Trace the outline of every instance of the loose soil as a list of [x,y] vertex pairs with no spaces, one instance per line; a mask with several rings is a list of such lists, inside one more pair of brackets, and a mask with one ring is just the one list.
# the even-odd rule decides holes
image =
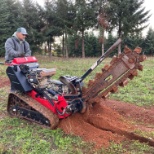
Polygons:
[[116,143],[122,142],[122,141],[130,139],[131,140],[138,140],[141,142],[145,142],[152,146],[154,146],[154,138],[149,140],[148,138],[145,138],[138,135],[134,133],[135,131],[154,132],[154,110],[153,108],[149,109],[145,109],[144,107],[138,107],[134,105],[123,102],[116,101],[112,100],[101,100],[100,98],[99,102],[95,103],[85,114],[74,114],[74,115],[67,118],[68,119],[61,120],[59,127],[63,129],[65,133],[69,134],[73,134],[81,137],[86,141],[94,143],[96,148],[107,147],[108,147],[113,140]]
[[[61,120],[59,125],[58,127],[62,129],[66,134],[72,134],[70,135],[80,136],[82,139],[86,141],[94,144],[96,148],[107,147],[109,146],[112,141],[116,142],[114,143],[119,143],[125,140],[138,140],[141,142],[147,142],[149,145],[154,146],[154,138],[148,139],[135,134],[136,131],[153,132],[154,132],[154,107],[148,108],[135,106],[135,105],[123,102],[113,100],[105,99],[107,100],[99,99],[98,98],[97,103],[96,103],[90,106],[89,107],[87,111],[83,114],[79,113],[77,113],[65,119]],[[0,87],[1,88],[5,86],[10,86],[10,82],[5,78],[1,78]],[[2,118],[3,117],[0,113],[0,117]]]

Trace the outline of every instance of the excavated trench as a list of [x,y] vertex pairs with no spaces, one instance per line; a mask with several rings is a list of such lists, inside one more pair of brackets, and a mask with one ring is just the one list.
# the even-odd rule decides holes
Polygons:
[[[135,130],[140,130],[140,126],[132,125],[130,121],[125,117],[121,115],[116,111],[105,105],[103,100],[100,100],[100,103],[97,103],[89,108],[89,110],[84,114],[74,114],[74,115],[60,121],[59,128],[63,129],[65,133],[74,135],[79,136],[85,140],[86,141],[90,142],[95,143],[96,148],[107,147],[109,146],[112,141],[119,143],[125,140],[137,140],[143,143],[146,143],[154,147],[154,139],[145,138],[145,137],[135,134]],[[154,118],[151,114],[151,119],[153,118],[154,121]],[[154,128],[150,130],[154,132]],[[131,108],[130,106],[130,110],[131,112]],[[108,103],[110,103],[109,100]]]

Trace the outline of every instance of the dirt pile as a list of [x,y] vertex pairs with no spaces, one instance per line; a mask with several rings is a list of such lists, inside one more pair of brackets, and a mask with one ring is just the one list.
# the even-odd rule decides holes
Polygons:
[[102,104],[108,107],[114,109],[112,110],[116,111],[123,116],[139,122],[143,122],[147,124],[149,123],[150,124],[154,124],[154,107],[149,108],[141,107],[128,103],[124,102],[121,102],[113,100],[105,100],[107,101],[102,101]]
[[124,122],[120,115],[118,113],[114,112],[110,109],[104,106],[99,105],[101,104],[97,104],[92,108],[88,112],[84,114],[80,114],[78,113],[63,120],[61,120],[59,127],[64,130],[65,133],[69,134],[73,134],[81,137],[86,141],[90,142],[95,143],[96,147],[99,148],[103,145],[105,147],[109,146],[109,144],[111,141],[118,142],[122,141],[125,137],[119,135],[110,131],[112,128],[113,132],[115,128],[116,129],[118,125],[123,129],[129,129],[129,125],[124,124]]
[[[75,114],[71,116],[66,119],[61,120],[59,127],[59,128],[63,129],[65,133],[74,135],[79,136],[85,140],[86,141],[94,143],[96,148],[106,147],[110,145],[110,142],[114,141],[114,142],[118,143],[124,140],[131,139],[138,140],[141,142],[145,142],[152,146],[154,146],[154,141],[137,135],[133,133],[136,129],[141,129],[145,131],[144,126],[134,125],[132,125],[131,121],[127,118],[131,116],[133,120],[139,120],[139,116],[142,121],[143,121],[142,117],[146,116],[146,114],[153,112],[153,111],[149,109],[150,112],[146,112],[144,108],[137,107],[134,105],[129,104],[120,102],[118,103],[117,101],[109,100],[103,101],[105,100],[100,100],[100,102],[91,107],[85,114]],[[153,122],[154,118],[151,113],[147,116],[151,117],[146,120],[147,124]],[[154,128],[150,130],[150,131],[154,131]],[[140,116],[139,114],[139,110],[141,114]]]

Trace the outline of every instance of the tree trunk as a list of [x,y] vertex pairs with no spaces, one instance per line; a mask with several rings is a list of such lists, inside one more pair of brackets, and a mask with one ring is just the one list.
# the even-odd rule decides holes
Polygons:
[[45,43],[45,49],[44,47],[45,56],[47,52],[48,52],[46,44]]
[[84,31],[82,31],[82,58],[85,58],[85,54],[84,43]]
[[51,45],[51,36],[49,36],[49,48],[48,49],[49,57],[52,58]]
[[104,28],[102,28],[102,56],[104,53]]
[[66,58],[69,58],[68,54],[68,50],[67,37],[67,33],[65,36],[65,48],[66,54]]
[[63,57],[67,56],[65,54],[65,40],[64,35],[63,33],[62,40],[62,51]]
[[[118,33],[119,37],[120,39],[122,35],[121,32],[122,34],[121,28],[121,24],[119,22],[119,33],[118,31],[119,35]],[[121,54],[121,42],[118,46],[118,55]]]

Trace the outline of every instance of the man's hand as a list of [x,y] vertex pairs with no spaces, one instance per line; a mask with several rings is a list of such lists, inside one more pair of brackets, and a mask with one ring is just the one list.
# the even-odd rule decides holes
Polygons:
[[26,54],[23,53],[19,54],[19,57],[25,57],[25,55]]

